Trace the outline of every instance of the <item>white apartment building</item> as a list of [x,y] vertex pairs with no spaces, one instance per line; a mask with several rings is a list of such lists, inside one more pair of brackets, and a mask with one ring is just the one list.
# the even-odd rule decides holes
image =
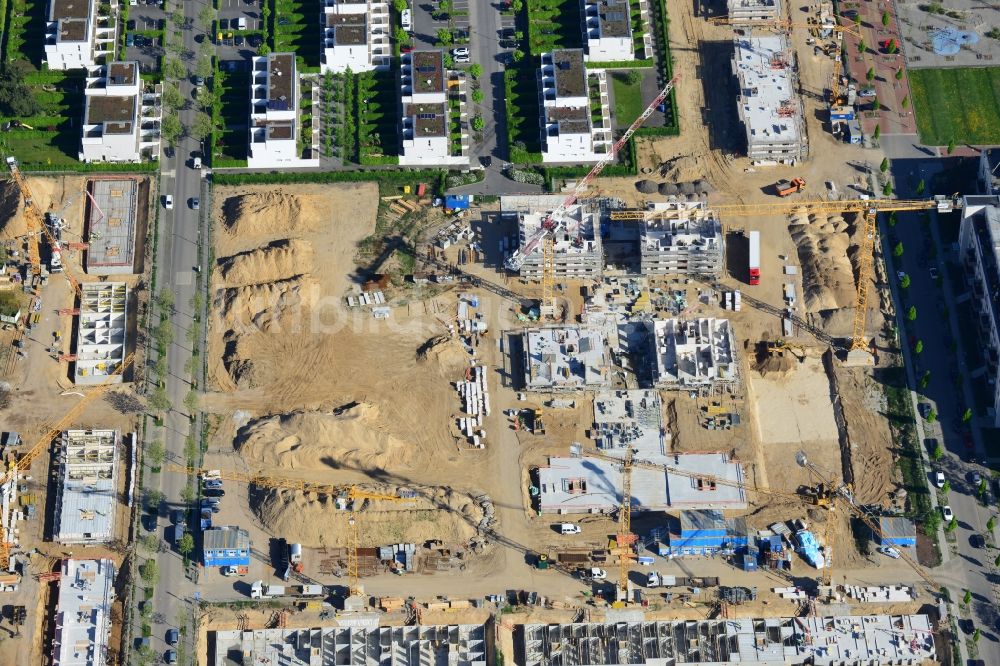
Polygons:
[[586,59],[592,61],[630,61],[635,59],[635,47],[633,43],[628,0],[582,0],[583,9],[582,16],[586,50]]
[[736,24],[781,19],[781,9],[780,0],[728,0],[727,6],[729,19],[732,23]]
[[321,65],[322,72],[342,73],[348,70],[355,72],[388,69],[392,59],[391,35],[392,31],[388,2],[375,0],[324,0],[322,21],[324,26]]
[[85,68],[95,66],[97,56],[114,53],[116,37],[116,21],[108,17],[98,17],[99,0],[50,0],[47,17],[44,48],[46,64],[51,70],[65,70]]
[[959,235],[960,254],[967,281],[970,286],[971,303],[976,316],[977,330],[981,347],[986,363],[985,370],[993,402],[993,427],[1000,427],[1000,353],[1000,196],[992,195],[964,197],[964,208]]
[[470,135],[465,96],[466,82],[463,73],[447,71],[444,66],[444,55],[442,50],[416,50],[402,55],[400,72],[401,107],[399,164],[407,166],[468,166],[470,157],[469,152]]
[[582,49],[564,49],[542,54],[538,73],[541,116],[543,162],[576,164],[600,161],[612,149],[612,130],[607,78],[604,70],[587,72]]
[[161,89],[158,85],[144,92],[137,62],[116,62],[91,68],[86,79],[84,113],[79,159],[84,162],[137,162],[145,155],[155,158],[159,155],[160,127],[162,116]]
[[251,100],[249,127],[248,168],[268,168],[319,167],[318,151],[313,138],[317,133],[313,132],[309,138],[310,154],[318,156],[314,158],[303,158],[300,153],[300,84],[294,53],[273,53],[252,58],[252,73],[249,93]]
[[785,37],[777,35],[755,37],[747,36],[735,38],[733,68],[739,83],[738,111],[746,133],[748,158],[756,165],[782,164],[793,165],[807,157],[808,151],[802,119],[802,108],[797,95],[795,77],[792,61],[793,54]]

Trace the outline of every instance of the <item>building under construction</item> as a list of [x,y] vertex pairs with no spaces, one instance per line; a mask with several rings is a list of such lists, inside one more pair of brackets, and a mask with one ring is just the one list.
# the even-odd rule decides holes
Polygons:
[[882,666],[923,664],[937,660],[930,618],[925,615],[866,615],[858,616],[759,618],[634,622],[559,624],[527,624],[516,627],[514,644],[522,646],[523,653],[517,661],[522,666],[572,666],[589,665],[622,666],[634,664],[754,664],[764,666],[791,666],[809,664],[820,666],[876,664]]
[[781,18],[781,7],[780,0],[727,0],[728,17],[731,23],[736,25],[759,21],[776,20]]
[[484,625],[470,624],[372,627],[366,620],[354,626],[218,631],[214,633],[214,651],[212,662],[214,666],[278,664],[282,666],[381,666],[385,664],[396,666],[427,666],[431,665],[466,666],[487,666],[491,637]]
[[808,147],[804,128],[802,107],[797,95],[797,83],[792,59],[793,55],[786,37],[779,35],[755,36],[747,35],[735,38],[733,68],[739,84],[738,112],[746,133],[747,154],[753,164],[761,165],[776,164],[794,165],[808,157]]
[[85,560],[66,559],[62,563],[58,597],[53,625],[52,666],[101,666],[112,662],[108,658],[111,636],[111,610],[114,599],[115,567],[111,559]]
[[80,307],[75,344],[75,359],[74,381],[78,384],[100,384],[106,381],[122,382],[122,375],[110,376],[119,370],[126,354],[127,308],[127,287],[125,283],[99,282],[95,283],[81,283]]
[[113,537],[116,497],[119,433],[114,430],[67,430],[62,433],[57,454],[58,479],[54,526],[54,541],[65,544],[93,544],[109,542]]
[[721,225],[714,212],[703,202],[676,201],[655,204],[653,210],[661,212],[658,216],[643,221],[639,241],[640,271],[641,275],[688,274],[706,274],[715,275],[722,272],[724,259],[724,239]]
[[520,337],[523,349],[524,387],[529,390],[552,391],[573,391],[610,386],[609,357],[603,332],[599,328],[582,326],[552,327],[526,329]]
[[[596,200],[583,200],[569,207],[563,217],[564,223],[553,236],[553,255],[554,277],[558,279],[593,279],[600,276],[603,268],[603,256],[600,233],[601,208]],[[518,248],[524,256],[519,275],[529,280],[541,280],[543,252],[541,244],[527,247],[532,237],[536,237],[544,221],[563,201],[565,197],[558,195],[540,195],[536,196],[501,196],[501,211],[504,216],[516,216],[519,239]]]
[[88,191],[86,237],[88,245],[86,256],[86,269],[88,273],[104,275],[134,274],[138,188],[137,180],[133,178],[96,178],[88,181],[87,186]]
[[665,388],[706,388],[734,382],[738,379],[738,367],[732,329],[728,320],[712,318],[699,318],[690,320],[670,319],[657,319],[645,323],[651,334],[647,338],[651,340],[654,366],[652,370],[654,384]]

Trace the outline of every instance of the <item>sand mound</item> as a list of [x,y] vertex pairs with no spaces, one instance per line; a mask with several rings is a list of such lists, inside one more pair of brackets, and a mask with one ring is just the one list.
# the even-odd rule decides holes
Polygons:
[[[359,513],[361,547],[368,547],[403,542],[421,542],[431,539],[440,539],[447,543],[463,543],[475,535],[477,526],[483,517],[483,510],[472,496],[443,488],[416,488],[418,498],[406,503],[379,501],[369,502]],[[306,547],[343,547],[349,544],[350,531],[347,511],[337,509],[334,499],[326,496],[308,495],[294,491],[270,490],[255,490],[250,503],[260,519],[274,533]],[[374,492],[387,493],[395,492],[393,488],[372,488]]]
[[316,228],[321,221],[322,203],[318,197],[306,195],[296,195],[288,194],[279,189],[252,193],[231,197],[223,203],[223,228],[232,235],[268,234],[274,231],[287,232],[295,232],[308,231]]
[[278,281],[294,277],[302,273],[304,267],[311,267],[313,256],[312,246],[308,242],[292,239],[278,240],[265,247],[259,248],[224,258],[219,263],[220,276],[226,285],[234,287]]
[[789,226],[789,231],[796,246],[803,274],[805,309],[811,313],[853,306],[855,300],[856,288],[852,264],[848,257],[848,251],[851,245],[847,223],[840,217],[809,216],[796,214]]
[[220,289],[216,291],[214,306],[228,332],[227,337],[237,334],[245,334],[254,330],[268,331],[278,324],[291,331],[293,324],[306,325],[303,309],[315,304],[317,290],[312,278],[299,277],[270,283]]
[[361,403],[332,413],[312,412],[300,412],[266,417],[252,421],[238,432],[234,445],[242,456],[268,468],[315,470],[325,468],[335,469],[345,467],[369,470],[409,464],[414,451],[412,446],[390,433],[386,427],[387,420],[379,420],[379,410],[376,405]]
[[441,335],[428,340],[417,349],[417,362],[431,361],[437,364],[443,375],[453,374],[468,367],[470,357],[459,340],[446,335]]
[[8,180],[0,184],[0,239],[11,239],[22,236],[27,232],[27,225],[24,216],[20,214],[23,208],[23,204],[21,200],[19,190],[14,182]]

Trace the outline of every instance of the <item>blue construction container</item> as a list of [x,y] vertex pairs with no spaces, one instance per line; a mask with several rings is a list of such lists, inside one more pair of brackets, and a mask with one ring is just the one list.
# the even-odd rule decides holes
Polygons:
[[751,551],[741,556],[742,562],[742,568],[744,571],[751,572],[758,570],[758,564],[757,551]]
[[710,554],[726,549],[737,551],[745,549],[749,542],[744,518],[726,519],[720,510],[692,510],[681,512],[676,528],[668,537],[668,552],[672,555],[701,555]]
[[250,541],[249,534],[246,530],[233,526],[215,527],[203,532],[203,560],[206,567],[225,566],[250,566]]
[[915,524],[911,520],[904,517],[886,517],[884,516],[879,518],[879,526],[882,536],[876,535],[875,540],[881,546],[904,547],[916,547],[916,529]]
[[831,121],[850,121],[855,119],[855,113],[853,107],[849,106],[832,106],[830,109],[830,117]]

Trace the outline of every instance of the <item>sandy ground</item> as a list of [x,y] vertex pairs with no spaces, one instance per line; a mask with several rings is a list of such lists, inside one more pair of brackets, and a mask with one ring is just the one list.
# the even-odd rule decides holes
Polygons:
[[818,441],[837,440],[837,430],[830,399],[830,387],[821,359],[809,356],[784,377],[771,375],[763,376],[750,374],[751,393],[754,398],[758,435],[765,448],[771,445]]

